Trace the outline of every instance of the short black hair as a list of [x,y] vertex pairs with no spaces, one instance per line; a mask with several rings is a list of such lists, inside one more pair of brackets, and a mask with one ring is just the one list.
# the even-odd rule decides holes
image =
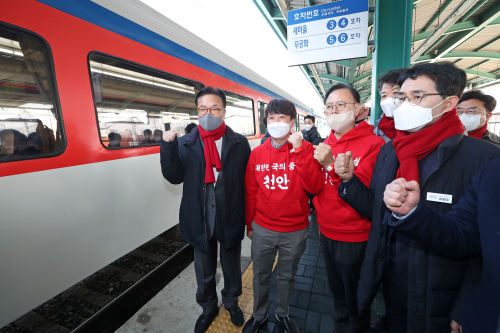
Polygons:
[[152,132],[150,129],[149,129],[147,129],[143,131],[143,133],[145,136],[148,132],[151,136]]
[[161,135],[163,132],[163,131],[159,129],[155,129],[154,132],[154,133],[158,133],[158,131]]
[[121,135],[115,132],[112,132],[108,134],[108,138],[109,140],[113,140],[117,141],[120,140],[121,142]]
[[399,78],[402,73],[408,69],[406,68],[401,68],[399,69],[395,69],[386,71],[383,76],[381,76],[378,80],[377,86],[379,91],[380,93],[384,84],[389,83],[387,84],[399,85]]
[[267,117],[263,117],[265,118],[262,120],[265,127],[267,128]]
[[291,102],[287,100],[283,99],[274,99],[269,102],[265,110],[266,119],[267,118],[269,114],[281,114],[288,115],[292,118],[290,119],[292,120],[296,118],[296,110],[295,105]]
[[304,117],[304,122],[305,120],[306,119],[310,119],[314,124],[315,122],[315,117],[312,115],[308,115]]
[[446,96],[457,96],[461,98],[467,83],[467,77],[465,72],[450,62],[442,62],[438,63],[432,63],[418,64],[407,70],[402,73],[399,78],[399,85],[402,86],[405,80],[410,79],[414,80],[420,76],[426,76],[434,82],[437,92]]
[[215,89],[211,86],[206,86],[200,90],[196,96],[195,100],[195,104],[198,105],[198,101],[202,96],[207,95],[215,95],[219,97],[222,101],[224,109],[226,106],[226,96],[223,90],[219,88],[215,88]]
[[496,100],[493,96],[485,94],[480,90],[473,90],[465,93],[463,95],[459,102],[460,105],[460,103],[468,100],[475,99],[479,100],[484,103],[485,109],[486,107],[487,112],[491,112],[496,108],[496,104],[497,104]]
[[357,103],[360,103],[361,99],[359,94],[357,90],[350,86],[346,84],[342,83],[338,83],[330,88],[327,92],[324,98],[324,104],[326,104],[326,102],[329,96],[332,92],[336,90],[345,89],[349,90],[352,96]]
[[198,126],[198,125],[194,123],[192,123],[188,124],[185,128],[185,133],[188,134],[193,130],[191,129],[193,129]]

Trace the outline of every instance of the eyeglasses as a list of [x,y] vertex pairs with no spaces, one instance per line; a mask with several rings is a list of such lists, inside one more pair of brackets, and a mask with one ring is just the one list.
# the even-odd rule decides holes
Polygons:
[[437,93],[422,93],[412,94],[409,96],[404,96],[403,94],[397,93],[399,94],[396,94],[392,97],[394,105],[397,107],[401,106],[404,102],[405,100],[409,102],[410,104],[414,106],[419,105],[423,98],[427,96],[438,95],[442,96],[446,96],[448,95]]
[[342,111],[344,110],[346,105],[349,104],[357,104],[359,103],[347,102],[338,102],[334,104],[329,104],[324,107],[324,111],[329,114],[333,113],[335,107],[338,111]]
[[221,108],[214,107],[210,108],[205,108],[201,107],[203,108],[197,108],[198,112],[200,115],[204,115],[208,113],[206,112],[210,112],[211,114],[215,116],[219,114],[219,112],[223,109]]
[[477,107],[465,108],[457,107],[457,115],[460,116],[465,113],[465,114],[469,116],[473,116],[479,114],[486,113],[486,111],[480,110],[479,111]]

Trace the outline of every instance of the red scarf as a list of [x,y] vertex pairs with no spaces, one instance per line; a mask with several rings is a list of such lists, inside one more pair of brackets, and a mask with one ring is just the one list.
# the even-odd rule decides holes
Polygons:
[[216,146],[215,141],[220,139],[226,132],[226,125],[224,121],[221,126],[216,129],[212,131],[205,131],[200,125],[198,126],[201,140],[203,141],[204,145],[204,154],[206,163],[205,176],[205,184],[214,183],[216,182],[213,170],[214,166],[218,172],[223,169],[222,168],[220,157]]
[[388,137],[391,139],[391,140],[395,138],[397,134],[397,130],[395,128],[394,119],[390,119],[384,115],[381,119],[378,124],[378,128]]
[[482,127],[467,135],[470,137],[476,138],[478,139],[482,139],[483,136],[487,130],[487,123],[484,123],[486,124]]
[[418,162],[432,151],[444,140],[455,135],[464,133],[464,129],[455,109],[444,114],[438,122],[430,126],[412,134],[398,130],[397,135],[393,142],[400,165],[397,174],[397,178],[404,178],[408,181],[416,180],[419,183],[419,173]]

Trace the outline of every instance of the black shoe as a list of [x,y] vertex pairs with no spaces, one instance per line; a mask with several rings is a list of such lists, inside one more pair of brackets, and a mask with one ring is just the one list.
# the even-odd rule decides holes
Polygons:
[[278,322],[284,329],[286,333],[300,333],[300,330],[298,326],[293,319],[292,320],[289,316],[283,317],[279,317],[277,314],[276,317],[278,321]]
[[238,306],[235,307],[231,309],[227,309],[230,314],[230,316],[232,324],[238,327],[243,325],[244,323],[244,318],[242,310]]
[[210,325],[215,318],[218,314],[219,313],[219,309],[217,308],[209,314],[207,315],[202,314],[198,319],[195,325],[194,333],[203,333],[207,331],[210,326]]
[[248,320],[242,330],[242,333],[256,333],[261,325],[267,321],[268,317],[267,313],[264,319],[260,321],[256,320],[253,316]]

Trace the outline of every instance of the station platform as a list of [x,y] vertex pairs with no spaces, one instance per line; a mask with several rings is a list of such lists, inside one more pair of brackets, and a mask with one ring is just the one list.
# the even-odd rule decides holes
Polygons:
[[[301,258],[290,302],[290,315],[296,322],[303,333],[332,333],[334,328],[334,302],[328,286],[325,265],[319,239],[319,232],[315,214],[310,214],[310,230],[305,252]],[[176,333],[193,332],[195,323],[201,313],[201,309],[195,300],[196,284],[194,269],[194,264],[191,264],[163,290],[159,293],[118,330],[117,333],[134,333],[138,332],[159,333]],[[251,317],[253,308],[253,291],[252,287],[253,269],[250,257],[251,242],[246,236],[242,245],[242,270],[243,292],[239,299],[239,304],[245,316],[245,321]],[[265,333],[279,333],[284,332],[276,322],[275,313],[276,281],[278,271],[274,270],[271,281],[270,296],[269,319],[258,332]],[[223,306],[217,315],[207,333],[231,333],[241,332],[242,327],[236,327],[231,324],[229,314]],[[378,294],[372,306],[372,320],[383,314],[384,308],[382,296]],[[223,286],[223,280],[222,271],[219,263],[217,274],[218,279],[217,290],[220,304],[222,299],[220,293]]]

